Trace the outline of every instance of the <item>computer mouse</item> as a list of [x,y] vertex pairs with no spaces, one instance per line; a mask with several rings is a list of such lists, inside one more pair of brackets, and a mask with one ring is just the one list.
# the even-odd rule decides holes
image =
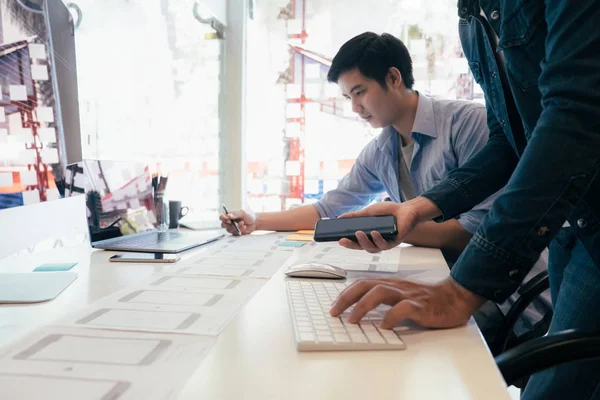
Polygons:
[[344,279],[347,274],[344,269],[330,265],[321,263],[309,262],[311,263],[300,264],[289,267],[285,272],[286,275],[291,277],[312,278],[339,279]]

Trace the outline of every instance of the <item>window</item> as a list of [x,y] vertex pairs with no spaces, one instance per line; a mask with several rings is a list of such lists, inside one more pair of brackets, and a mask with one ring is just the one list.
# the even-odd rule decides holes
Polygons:
[[252,210],[260,212],[286,209],[298,204],[315,202],[327,191],[336,187],[339,181],[351,168],[361,149],[379,133],[353,115],[349,103],[340,96],[337,86],[326,83],[328,64],[342,44],[354,36],[367,31],[391,33],[405,42],[412,55],[416,90],[449,98],[472,99],[481,94],[474,85],[459,42],[456,3],[445,0],[402,0],[379,2],[377,6],[362,0],[255,0],[248,26],[247,89],[247,203]]
[[155,170],[169,174],[168,198],[181,200],[197,212],[216,212],[219,201],[219,102],[223,41],[215,30],[201,20],[198,10],[199,4],[192,0],[75,0],[81,11],[81,20],[76,32],[78,77],[81,122],[84,147],[84,157],[108,160],[136,160],[150,163]]

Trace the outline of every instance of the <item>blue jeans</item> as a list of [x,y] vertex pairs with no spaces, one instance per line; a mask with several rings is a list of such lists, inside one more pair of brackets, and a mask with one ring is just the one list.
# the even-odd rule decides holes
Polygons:
[[[595,265],[585,248],[570,228],[562,228],[551,243],[549,257],[549,273],[551,294],[554,307],[554,315],[549,329],[550,333],[568,329],[577,329],[583,331],[600,331],[600,266]],[[522,395],[521,400],[554,400],[573,399],[581,400],[600,399],[600,360],[569,363],[533,375],[527,385]]]

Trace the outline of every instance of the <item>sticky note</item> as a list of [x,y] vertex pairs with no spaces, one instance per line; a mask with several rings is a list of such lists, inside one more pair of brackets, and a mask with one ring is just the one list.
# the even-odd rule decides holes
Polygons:
[[36,156],[35,151],[27,149],[26,149],[19,152],[17,158],[18,162],[23,165],[32,164],[36,162]]
[[60,192],[57,190],[59,189],[51,188],[46,190],[46,197],[47,201],[56,200],[60,198]]
[[295,241],[310,242],[313,240],[313,236],[309,235],[302,235],[294,234],[289,236],[284,240],[289,241]]
[[295,232],[295,234],[304,235],[314,235],[314,230],[299,230]]
[[0,187],[10,187],[14,184],[13,179],[13,173],[11,172],[0,172]]
[[280,242],[279,245],[281,247],[301,247],[306,244],[306,242],[296,241],[282,241],[284,242]]
[[48,71],[48,67],[46,65],[32,64],[31,66],[31,70],[32,78],[35,80],[41,81],[45,81],[49,79]]
[[57,142],[57,137],[55,128],[40,128],[38,131],[38,135],[42,143],[53,143]]
[[59,161],[58,150],[54,148],[44,148],[41,153],[42,159],[44,163],[51,164],[57,164]]
[[17,141],[23,143],[32,143],[34,139],[33,134],[33,132],[31,128],[16,128],[11,132],[11,136]]
[[22,192],[23,202],[24,205],[35,204],[40,202],[40,197],[38,189],[34,189],[36,190],[26,191]]
[[35,170],[28,170],[26,171],[20,171],[19,176],[20,174],[20,180],[21,184],[26,185],[37,185],[38,181],[38,178]]
[[13,101],[25,101],[27,100],[27,96],[26,87],[23,85],[9,85],[9,90],[10,100]]
[[30,57],[33,59],[47,59],[45,46],[46,45],[42,44],[33,43],[28,46]]
[[76,262],[69,262],[65,263],[49,263],[43,264],[37,267],[32,271],[34,272],[48,272],[63,271],[67,271],[74,267],[78,263]]
[[54,122],[54,112],[52,107],[37,107],[36,110],[37,117],[38,121],[43,122],[49,123]]

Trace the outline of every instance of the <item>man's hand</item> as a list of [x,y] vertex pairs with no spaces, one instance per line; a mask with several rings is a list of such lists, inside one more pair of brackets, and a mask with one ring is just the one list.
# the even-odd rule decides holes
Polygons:
[[362,279],[355,282],[343,291],[335,301],[330,311],[331,315],[337,317],[354,304],[354,308],[347,320],[351,323],[356,323],[371,310],[382,304],[393,306],[386,314],[380,325],[381,329],[391,329],[404,319],[409,319],[424,327],[439,328],[449,328],[465,324],[473,313],[486,301],[469,291],[450,277],[437,284],[425,284],[408,281],[397,278],[379,279]]
[[242,235],[249,234],[256,229],[256,221],[255,216],[242,210],[238,211],[234,211],[227,214],[222,214],[218,217],[221,221],[221,227],[225,228],[228,232],[234,235],[239,235],[232,224],[232,220],[236,222],[240,231]]
[[396,219],[398,233],[395,239],[389,241],[383,238],[378,232],[374,231],[370,233],[373,241],[369,240],[365,232],[360,231],[356,232],[358,243],[346,238],[340,240],[339,244],[344,247],[358,250],[363,249],[370,253],[375,253],[393,248],[399,245],[407,234],[416,226],[419,221],[419,216],[416,209],[406,204],[399,204],[386,201],[374,204],[359,211],[342,214],[339,218],[357,217],[387,215],[394,215]]

